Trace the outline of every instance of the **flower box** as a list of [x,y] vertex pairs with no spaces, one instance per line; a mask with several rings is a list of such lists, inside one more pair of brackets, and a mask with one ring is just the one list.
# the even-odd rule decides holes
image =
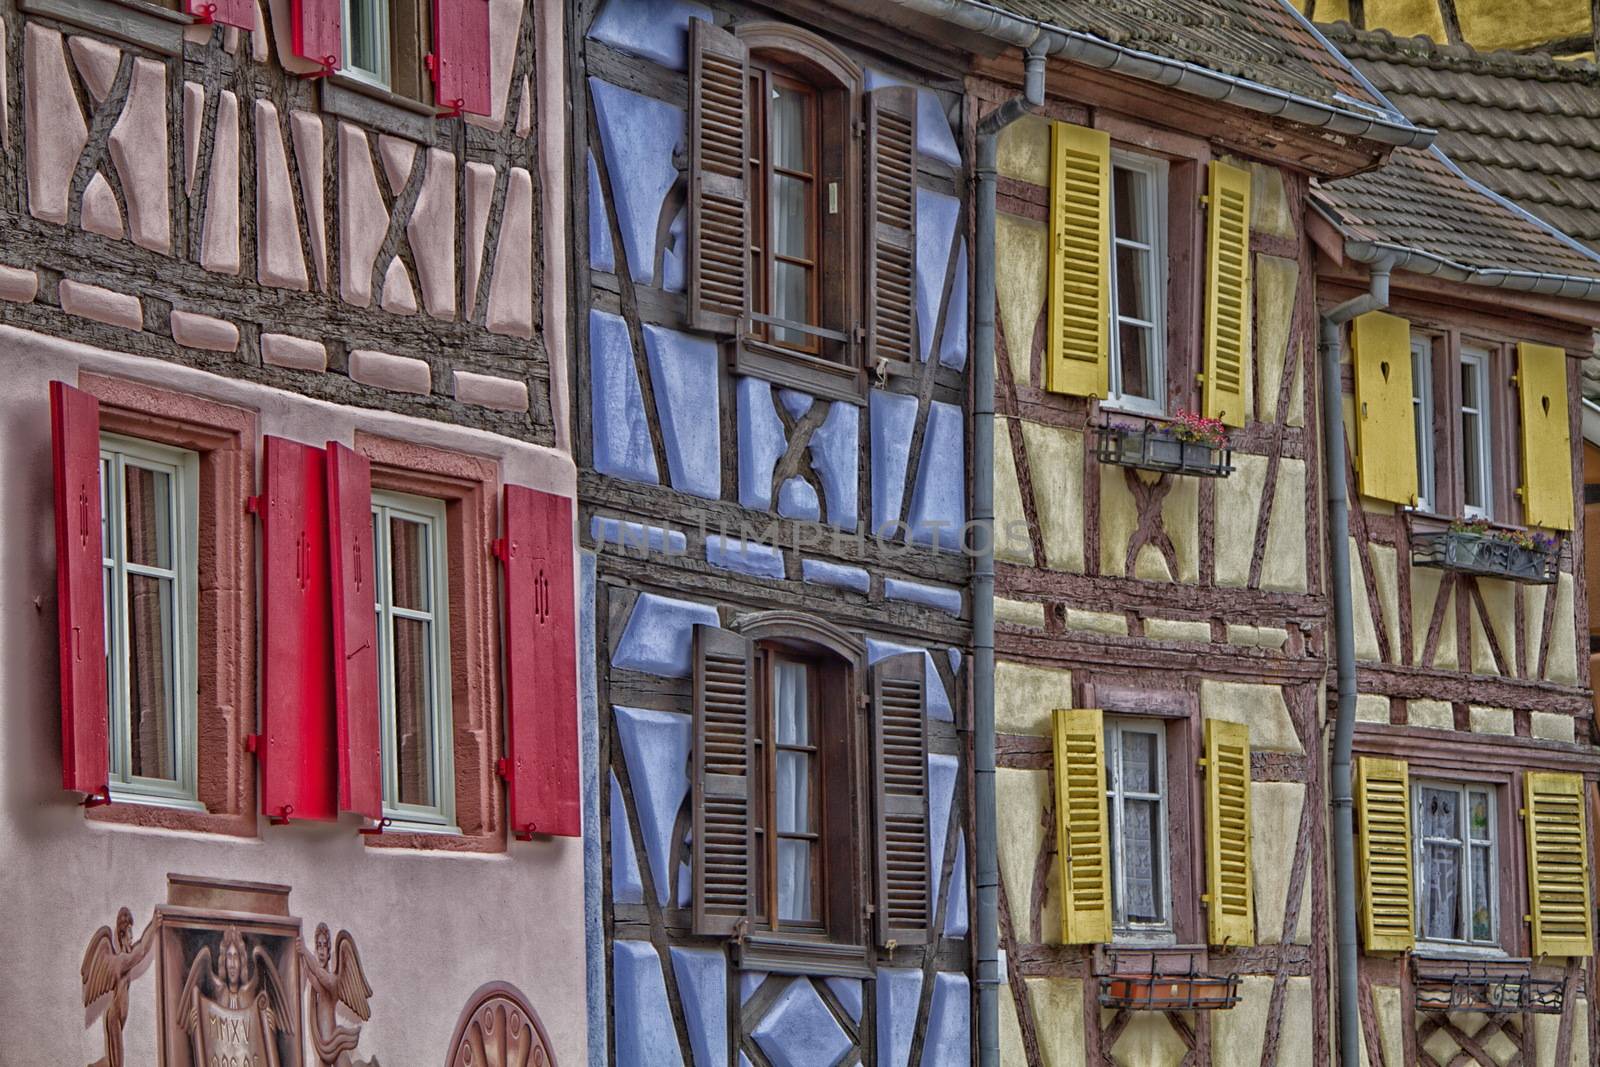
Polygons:
[[1230,1008],[1238,1003],[1238,975],[1112,974],[1100,978],[1099,1002],[1102,1007],[1157,1011],[1218,1010]]
[[1413,984],[1415,1009],[1424,1012],[1470,1012],[1486,1014],[1559,1014],[1563,1011],[1565,984],[1563,978],[1535,978],[1528,959],[1510,959],[1487,961],[1434,959],[1413,956]]
[[1233,471],[1230,446],[1181,439],[1164,425],[1149,424],[1142,426],[1104,424],[1096,427],[1096,455],[1099,462],[1159,472],[1209,477],[1225,477]]
[[1508,538],[1481,532],[1451,529],[1442,531],[1414,533],[1411,539],[1413,563],[1469,574],[1537,584],[1551,584],[1557,580],[1560,547],[1556,544],[1520,544]]

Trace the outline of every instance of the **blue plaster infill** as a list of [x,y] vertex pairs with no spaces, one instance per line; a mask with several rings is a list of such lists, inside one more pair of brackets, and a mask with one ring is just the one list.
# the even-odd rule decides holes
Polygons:
[[884,596],[889,599],[918,603],[944,612],[958,618],[962,609],[962,593],[958,588],[929,585],[896,578],[884,578]]
[[827,416],[813,433],[808,446],[812,467],[821,481],[828,506],[828,522],[847,531],[854,531],[857,527],[859,507],[858,486],[860,407],[842,400],[833,403]]
[[671,947],[669,951],[683,1008],[695,1067],[723,1067],[728,1060],[727,1029],[726,957],[721,949],[695,949]]
[[960,649],[952,647],[946,650],[951,671],[953,675],[958,675],[961,669],[962,657],[962,653]]
[[814,402],[814,398],[808,394],[797,390],[786,388],[780,388],[777,394],[778,400],[792,418],[799,419],[809,411]]
[[871,466],[872,521],[871,532],[883,536],[894,536],[902,509],[909,451],[919,400],[913,395],[872,390],[869,399]]
[[686,70],[689,21],[695,17],[711,23],[713,18],[710,8],[685,0],[608,0],[586,35],[634,56],[650,60],[674,71]]
[[866,642],[869,666],[888,656],[906,653],[922,653],[925,660],[925,700],[928,718],[943,721],[953,721],[953,714],[948,695],[930,652],[922,648],[868,638]]
[[594,155],[592,150],[587,153],[589,228],[589,259],[591,268],[604,272],[614,272],[616,267],[614,249],[605,200]]
[[870,586],[870,574],[862,568],[813,559],[802,559],[802,580],[811,584],[817,584],[852,590],[864,594],[868,593]]
[[863,1001],[862,984],[861,980],[836,977],[830,977],[824,980],[827,986],[853,1020],[858,1023],[861,1018]]
[[881,968],[877,972],[877,998],[876,1003],[878,1060],[880,1067],[907,1067],[915,1028],[923,977],[921,969]]
[[612,710],[630,780],[635,807],[659,903],[666,905],[676,877],[677,843],[673,837],[676,821],[689,791],[688,767],[692,722],[687,715],[617,705]]
[[918,151],[922,155],[954,167],[961,167],[961,157],[943,100],[935,91],[925,88],[918,88]]
[[930,914],[936,914],[940,891],[943,864],[950,825],[950,817],[959,762],[956,756],[945,754],[929,754],[927,758],[931,872],[930,893]]
[[647,484],[659,484],[659,476],[636,368],[632,343],[625,321],[619,316],[592,308],[589,314],[593,451],[594,468],[599,473]]
[[807,978],[797,978],[791,981],[750,1034],[774,1067],[813,1067],[820,1064],[836,1064],[854,1045]]
[[965,837],[958,835],[955,862],[952,869],[946,912],[944,936],[954,938],[965,937],[970,932],[967,905],[967,887],[965,853]]
[[708,563],[719,568],[749,575],[782,580],[785,575],[782,551],[776,547],[758,542],[711,534],[705,539],[705,556]]
[[674,162],[674,151],[685,142],[686,122],[684,109],[591,77],[589,81],[610,182],[612,199],[622,237],[625,256],[633,279],[647,284],[653,281],[660,216],[668,194],[680,177]]
[[741,971],[739,975],[739,989],[740,1003],[743,1004],[749,1000],[769,976],[767,972]]
[[788,479],[779,487],[778,512],[783,517],[812,522],[818,521],[820,517],[820,503],[816,490],[801,477],[795,476]]
[[604,516],[596,515],[591,517],[591,536],[604,550],[609,548],[628,549],[666,555],[684,555],[687,550],[686,536],[680,531]]
[[968,978],[962,973],[940,973],[935,976],[920,1067],[971,1067],[971,1010]]
[[968,277],[967,239],[961,237],[958,245],[956,270],[948,300],[948,308],[940,341],[939,362],[942,366],[959,371],[964,370],[967,360],[967,331],[968,309],[967,293]]
[[610,773],[610,826],[612,850],[611,865],[612,872],[611,885],[613,903],[642,904],[644,900],[643,886],[629,820],[620,787],[614,773]]
[[903,86],[909,84],[904,80],[872,67],[867,67],[864,72],[864,91],[871,92],[880,88]]
[[669,227],[667,247],[663,251],[663,258],[661,288],[670,292],[683,292],[685,285],[685,269],[687,257],[687,206],[679,210]]
[[955,197],[918,187],[916,205],[916,285],[919,347],[922,360],[926,361],[932,349],[961,201]]
[[763,511],[771,511],[773,470],[788,445],[784,426],[774,406],[772,388],[768,382],[749,377],[737,379],[736,392],[739,480],[739,501],[743,507]]
[[[580,740],[583,825],[592,828],[600,826],[599,759],[595,621],[596,558],[593,552],[579,551],[578,648],[578,675],[580,687]],[[604,960],[604,913],[603,860],[600,835],[592,830],[583,836],[585,947],[588,1067],[608,1067],[606,970]],[[612,809],[621,805],[613,776]]]
[[618,940],[613,943],[613,976],[616,1059],[617,1067],[685,1067],[668,1001],[661,961],[654,947],[647,941]]
[[638,597],[611,659],[611,668],[639,671],[667,677],[687,677],[690,671],[691,645],[694,625],[720,626],[717,610],[712,606],[645,593]]
[[672,488],[708,499],[721,498],[721,468],[717,346],[709,337],[688,334],[653,325],[644,325],[643,336]]
[[754,1066],[745,1053],[742,1050],[739,1055],[739,1059],[740,1067],[754,1067]]
[[930,406],[924,437],[917,483],[913,493],[907,520],[912,541],[951,551],[960,550],[965,519],[966,486],[964,454],[964,424],[961,409],[956,405],[933,400]]

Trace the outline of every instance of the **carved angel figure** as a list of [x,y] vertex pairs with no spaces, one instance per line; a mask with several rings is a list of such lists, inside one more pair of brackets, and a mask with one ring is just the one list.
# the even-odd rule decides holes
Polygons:
[[88,1007],[109,994],[103,1015],[105,1055],[89,1067],[124,1067],[123,1030],[128,1012],[128,989],[132,972],[139,967],[155,943],[156,924],[152,918],[136,942],[132,940],[133,918],[130,909],[123,907],[118,910],[114,936],[110,927],[102,926],[93,934],[80,969],[84,1007]]
[[259,944],[246,956],[244,940],[236,928],[229,927],[222,937],[219,966],[213,968],[211,946],[204,946],[194,955],[180,996],[182,1028],[191,1036],[196,1063],[228,1062],[255,1063],[278,1067],[276,1033],[294,1034],[295,1002],[289,999],[271,956]]
[[341,1004],[362,1023],[370,1018],[369,998],[373,992],[365,978],[356,944],[348,932],[341,930],[334,941],[326,923],[319,923],[315,932],[315,955],[310,954],[302,941],[299,945],[312,995],[309,1031],[317,1062],[323,1067],[378,1067],[377,1061],[354,1061],[351,1055],[359,1044],[360,1026],[339,1026],[336,1009]]

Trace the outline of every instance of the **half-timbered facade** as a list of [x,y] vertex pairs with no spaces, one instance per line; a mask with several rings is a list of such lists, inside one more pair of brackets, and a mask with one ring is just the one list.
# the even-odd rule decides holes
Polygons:
[[576,478],[566,439],[565,180],[560,5],[519,0],[220,0],[3,0],[0,20],[0,462],[11,497],[0,532],[0,665],[6,697],[1,715],[0,890],[8,905],[0,994],[1,1060],[112,1064],[502,1063],[505,1044],[531,1062],[581,1063],[586,1049],[572,535]]

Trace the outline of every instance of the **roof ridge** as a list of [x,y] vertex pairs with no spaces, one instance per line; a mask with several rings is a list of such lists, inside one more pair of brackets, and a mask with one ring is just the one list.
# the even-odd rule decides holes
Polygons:
[[1562,59],[1544,53],[1516,53],[1504,49],[1482,52],[1465,43],[1438,43],[1425,35],[1399,36],[1385,29],[1359,29],[1341,20],[1333,23],[1318,23],[1318,29],[1350,57],[1403,63],[1416,66],[1442,67],[1505,77],[1600,83],[1600,67],[1592,60]]

